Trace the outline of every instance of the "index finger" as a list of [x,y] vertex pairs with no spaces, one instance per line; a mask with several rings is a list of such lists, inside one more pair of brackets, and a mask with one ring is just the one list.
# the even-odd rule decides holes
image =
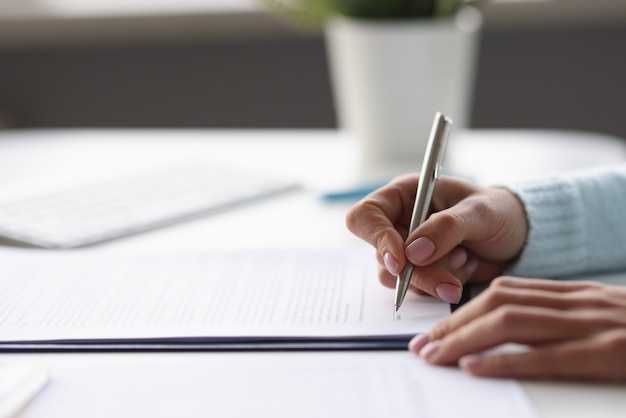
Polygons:
[[404,250],[404,242],[410,218],[418,180],[418,175],[412,174],[398,177],[385,186],[370,194],[353,206],[346,215],[346,226],[354,234],[375,247],[380,257],[385,258],[385,254],[390,254],[396,263],[397,271],[390,272],[396,274],[403,268],[406,261]]
[[568,310],[571,306],[578,307],[566,294],[594,287],[594,283],[584,282],[557,281],[542,279],[518,278],[503,276],[494,280],[488,288],[475,298],[461,307],[452,315],[438,322],[431,330],[429,334],[432,339],[440,339],[466,325],[478,319],[502,306],[517,306],[550,308],[560,310]]

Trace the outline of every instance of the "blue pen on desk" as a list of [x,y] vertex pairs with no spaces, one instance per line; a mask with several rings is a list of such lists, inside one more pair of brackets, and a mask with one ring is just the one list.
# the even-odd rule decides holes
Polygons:
[[321,194],[321,198],[326,201],[332,201],[359,200],[364,197],[387,184],[389,181],[378,181],[380,182],[364,183],[358,184],[352,187],[347,187],[342,189],[327,191]]
[[[439,176],[452,120],[440,113],[436,113],[426,150],[420,176],[412,215],[409,227],[408,235],[410,235],[420,224],[424,222],[428,214],[435,184]],[[399,309],[403,301],[409,286],[411,275],[414,267],[411,263],[407,263],[403,270],[397,277],[395,299],[395,311]]]

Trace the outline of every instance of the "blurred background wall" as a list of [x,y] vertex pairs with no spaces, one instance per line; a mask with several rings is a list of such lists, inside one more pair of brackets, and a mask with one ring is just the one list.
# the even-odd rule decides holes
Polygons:
[[[83,11],[76,0],[67,8],[41,8],[41,0],[0,0],[0,126],[20,128],[43,127],[226,127],[247,128],[336,127],[323,35],[300,32],[245,0],[207,0],[190,7],[123,10],[110,5],[107,10]],[[607,133],[626,138],[626,2],[619,0],[502,1],[484,4],[485,27],[483,31],[471,122],[472,127],[577,129]]]

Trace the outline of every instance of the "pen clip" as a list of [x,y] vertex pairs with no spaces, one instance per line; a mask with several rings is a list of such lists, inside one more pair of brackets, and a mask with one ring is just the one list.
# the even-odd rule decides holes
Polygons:
[[437,147],[435,151],[437,157],[435,162],[435,166],[433,172],[433,180],[439,179],[441,168],[442,168],[445,157],[450,130],[452,122],[450,118],[445,116],[437,112],[435,121],[438,123],[436,132],[434,132],[435,138],[439,140],[433,145]]

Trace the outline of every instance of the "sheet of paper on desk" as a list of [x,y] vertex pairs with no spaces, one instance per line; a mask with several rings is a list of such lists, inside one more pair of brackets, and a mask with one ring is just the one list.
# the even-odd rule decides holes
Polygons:
[[92,364],[81,361],[75,365],[59,366],[51,370],[54,380],[47,390],[25,412],[22,418],[55,417],[73,418],[128,417],[201,417],[238,418],[261,417],[284,418],[379,418],[383,417],[400,418],[535,418],[536,414],[520,385],[513,380],[473,378],[457,369],[431,366],[408,352],[324,352],[204,353],[188,356],[135,356],[124,361],[116,360],[117,355]]
[[99,253],[87,250],[52,252],[37,250],[4,250],[0,252],[0,342],[91,341],[218,341],[291,340],[296,341],[341,338],[404,339],[427,330],[438,320],[449,314],[449,305],[433,298],[411,294],[398,314],[393,309],[393,289],[384,288],[378,281],[373,250],[360,248],[347,250],[261,250],[175,254],[131,254]]

